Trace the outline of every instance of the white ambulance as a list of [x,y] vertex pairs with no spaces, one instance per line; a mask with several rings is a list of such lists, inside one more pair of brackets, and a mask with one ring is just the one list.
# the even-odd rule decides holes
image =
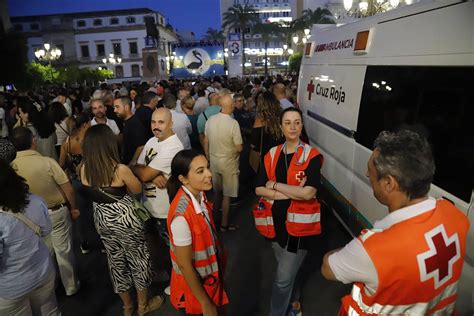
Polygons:
[[425,1],[343,25],[337,25],[321,28],[315,25],[305,47],[299,79],[298,101],[304,114],[305,125],[311,144],[316,146],[326,159],[322,170],[326,199],[338,218],[353,235],[357,235],[362,227],[370,227],[377,220],[388,214],[387,209],[375,200],[366,174],[367,164],[376,136],[383,130],[397,130],[401,128],[409,128],[427,136],[432,146],[436,162],[436,174],[429,195],[448,199],[469,216],[471,223],[463,272],[459,285],[459,296],[456,308],[464,315],[472,315],[474,302],[474,119],[474,1]]

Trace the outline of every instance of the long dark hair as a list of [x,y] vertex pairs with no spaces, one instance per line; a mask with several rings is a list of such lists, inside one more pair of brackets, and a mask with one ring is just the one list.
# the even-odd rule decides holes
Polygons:
[[15,170],[14,170],[6,160],[0,159],[0,207],[2,207],[4,211],[10,211],[14,213],[22,212],[29,203],[28,195],[29,187],[27,184],[25,179],[16,174]]
[[175,155],[171,163],[171,174],[168,180],[167,185],[167,191],[169,198],[170,203],[172,202],[182,184],[179,180],[179,176],[181,175],[185,177],[188,175],[192,161],[196,157],[202,155],[194,149],[190,149],[188,150],[182,150]]
[[98,124],[87,129],[83,143],[83,152],[84,174],[88,182],[91,187],[101,187],[110,186],[114,178],[116,165],[120,163],[116,138],[111,129],[106,124]]
[[279,139],[283,136],[279,120],[281,112],[281,108],[280,103],[273,93],[266,91],[258,95],[257,101],[256,112],[256,116],[262,120],[264,124],[264,128],[266,132],[273,136],[275,140]]
[[66,110],[63,104],[59,102],[52,102],[48,111],[49,117],[52,122],[59,124],[66,118],[68,117],[67,111]]
[[28,97],[19,97],[17,100],[17,105],[23,112],[28,114],[28,119],[30,123],[34,126],[38,133],[41,138],[48,138],[51,134],[55,132],[55,128],[54,124],[50,119],[45,110],[42,109],[40,104],[36,102],[31,101]]
[[82,112],[72,117],[71,118],[71,123],[69,124],[71,129],[71,133],[69,133],[73,136],[77,135],[77,134],[81,128],[85,123],[90,122],[90,115],[89,117],[88,113]]

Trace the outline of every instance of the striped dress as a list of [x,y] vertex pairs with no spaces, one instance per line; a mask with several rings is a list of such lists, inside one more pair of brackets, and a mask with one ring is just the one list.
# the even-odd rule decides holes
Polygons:
[[[122,293],[127,291],[134,287],[138,290],[143,290],[148,288],[152,280],[151,264],[149,251],[146,242],[144,228],[144,224],[140,218],[136,216],[132,204],[132,197],[126,193],[121,197],[117,196],[118,201],[108,201],[106,203],[103,198],[99,203],[98,199],[93,197],[94,217],[95,226],[104,244],[108,260],[110,275],[115,293]],[[93,195],[97,196],[98,190],[92,189],[90,190],[95,191]]]

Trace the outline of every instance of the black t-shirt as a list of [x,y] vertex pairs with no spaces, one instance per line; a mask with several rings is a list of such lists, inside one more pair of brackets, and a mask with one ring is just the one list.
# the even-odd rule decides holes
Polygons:
[[144,145],[149,138],[146,137],[144,128],[142,124],[135,115],[124,121],[123,138],[122,151],[121,162],[124,164],[128,164],[132,159],[135,152],[137,148]]
[[[284,249],[288,243],[288,251],[295,252],[299,249],[310,249],[317,244],[318,235],[315,236],[299,237],[290,236],[287,231],[286,224],[287,211],[292,200],[275,200],[272,208],[273,220],[276,233],[275,241]],[[305,170],[304,169],[307,178],[306,181],[305,186],[315,187],[319,191],[321,184],[321,176],[320,171],[322,163],[322,156],[318,155],[311,160]],[[276,166],[276,182],[287,184],[287,170],[283,150],[282,150]],[[260,186],[264,187],[268,179],[265,168],[260,168],[257,180],[256,187]],[[286,155],[288,165],[289,165],[294,154],[294,152]]]
[[114,107],[111,105],[106,105],[106,117],[115,121],[121,133],[123,130],[124,124],[122,119],[118,117],[116,113],[114,111]]
[[260,152],[260,147],[262,143],[262,156],[263,158],[266,154],[271,148],[283,143],[284,142],[284,138],[276,139],[271,134],[266,132],[264,127],[255,127],[252,129],[251,136],[251,143],[255,148],[256,151]]
[[147,106],[142,106],[136,110],[135,115],[142,124],[145,130],[145,134],[148,139],[154,136],[152,131],[151,130],[151,122],[153,111],[152,109]]

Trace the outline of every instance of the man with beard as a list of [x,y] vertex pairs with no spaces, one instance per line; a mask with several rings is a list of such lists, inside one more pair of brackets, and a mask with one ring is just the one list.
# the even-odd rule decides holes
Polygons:
[[[132,171],[144,184],[145,204],[153,217],[152,221],[148,221],[148,230],[151,235],[150,240],[155,246],[150,248],[153,260],[160,256],[154,240],[158,239],[160,235],[167,234],[167,226],[166,222],[169,208],[169,199],[166,188],[166,184],[171,172],[171,164],[172,160],[177,153],[183,149],[183,145],[173,130],[172,112],[166,108],[158,108],[153,113],[151,123],[151,129],[154,135],[145,145],[138,159],[137,164],[131,167]],[[170,258],[161,259],[161,264],[170,275],[171,271],[171,262]],[[164,254],[169,254],[166,250]]]
[[137,117],[134,116],[132,112],[132,103],[129,97],[120,97],[114,100],[114,110],[118,117],[122,119],[124,124],[121,158],[121,162],[127,165],[136,161],[146,141],[146,136],[144,127]]
[[116,123],[113,119],[107,118],[105,105],[101,99],[94,99],[90,101],[92,113],[94,116],[91,121],[91,126],[93,126],[97,124],[105,124],[110,127],[114,134],[117,135],[121,132],[120,131]]

